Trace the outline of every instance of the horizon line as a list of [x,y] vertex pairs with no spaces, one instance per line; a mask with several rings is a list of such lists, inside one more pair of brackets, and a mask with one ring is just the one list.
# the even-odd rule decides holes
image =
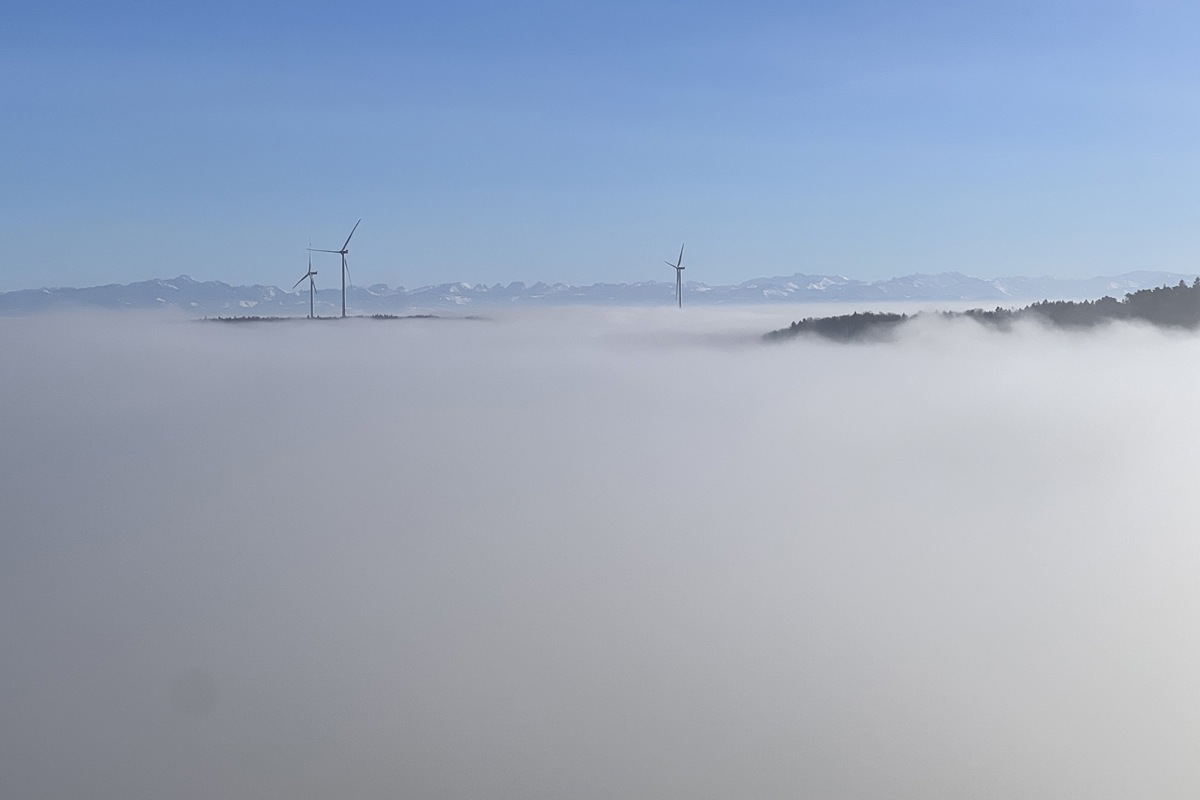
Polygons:
[[[1149,269],[1136,269],[1120,273],[1091,275],[1086,277],[1066,277],[1048,274],[1017,274],[983,277],[956,270],[931,273],[917,272],[876,279],[856,278],[834,273],[811,273],[797,272],[787,275],[758,276],[735,283],[710,284],[695,280],[685,281],[685,285],[699,286],[709,288],[752,288],[748,284],[784,280],[799,277],[821,279],[831,279],[868,286],[911,278],[936,278],[946,276],[954,276],[987,283],[1008,280],[1046,280],[1066,282],[1085,282],[1107,279],[1116,279],[1138,275],[1157,274],[1173,278],[1200,277],[1200,272],[1179,272]],[[410,292],[445,286],[461,286],[472,289],[482,287],[489,289],[498,287],[506,289],[518,284],[524,287],[546,286],[551,287],[562,286],[577,288],[661,285],[674,288],[674,280],[664,281],[651,279],[643,281],[596,281],[590,284],[540,280],[531,283],[523,280],[488,283],[481,281],[471,282],[463,280],[423,284],[409,288],[402,284],[392,285],[380,282],[369,284],[350,284],[352,288],[369,289],[381,286],[389,290]],[[197,280],[185,272],[173,277],[151,277],[125,283],[111,282],[80,286],[50,285],[3,290],[0,294],[61,290],[81,290],[111,287],[126,287],[138,284],[156,282],[165,283],[182,280],[197,284],[216,283],[234,288],[243,287],[275,288],[286,294],[296,293],[277,284],[261,283],[232,283],[219,279]],[[317,291],[341,291],[335,288],[323,289]]]

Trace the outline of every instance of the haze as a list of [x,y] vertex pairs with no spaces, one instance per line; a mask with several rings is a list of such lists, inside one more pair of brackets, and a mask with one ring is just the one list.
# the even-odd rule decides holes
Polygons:
[[962,321],[917,320],[891,345],[763,344],[758,336],[812,311],[792,309],[589,309],[460,320],[222,325],[161,316],[87,315],[0,319],[0,431],[0,795],[9,798],[765,798],[1194,798],[1200,790],[1198,508],[1193,499],[1200,425],[1200,338],[1123,325],[1082,336],[1025,327],[1003,336]]

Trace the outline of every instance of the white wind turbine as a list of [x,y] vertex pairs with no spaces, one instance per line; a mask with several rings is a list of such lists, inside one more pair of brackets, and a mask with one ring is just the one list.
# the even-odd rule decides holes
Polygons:
[[311,247],[308,263],[308,270],[304,276],[296,282],[292,290],[298,286],[307,278],[310,284],[310,310],[309,319],[314,318],[314,308],[315,286],[314,276],[319,273],[312,269],[311,256]]
[[682,264],[682,257],[685,245],[681,244],[681,249],[676,263],[673,264],[669,261],[665,261],[666,264],[676,270],[676,291],[678,306],[682,308],[682,272],[685,268]]
[[340,250],[330,250],[309,248],[310,251],[333,253],[341,254],[342,286],[342,307],[341,316],[344,318],[346,314],[345,290],[348,273],[347,256],[349,242],[358,226],[361,222],[361,218],[355,225],[343,246]]

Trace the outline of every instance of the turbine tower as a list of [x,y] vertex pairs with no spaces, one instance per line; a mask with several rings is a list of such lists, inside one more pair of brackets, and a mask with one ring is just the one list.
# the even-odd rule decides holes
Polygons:
[[346,280],[348,273],[347,257],[348,251],[348,244],[358,226],[361,222],[361,218],[354,226],[351,232],[343,246],[340,250],[330,250],[309,248],[310,251],[333,253],[341,254],[342,286],[342,307],[341,316],[346,317],[345,295]]
[[314,319],[314,303],[315,287],[314,276],[318,273],[312,269],[311,256],[311,251],[309,257],[308,270],[305,275],[294,284],[292,291],[303,282],[306,277],[309,281],[310,285],[310,310],[309,319]]
[[678,306],[682,309],[682,272],[685,268],[682,264],[682,258],[684,247],[681,243],[681,248],[677,262],[673,264],[669,261],[665,261],[666,264],[676,270],[676,291]]

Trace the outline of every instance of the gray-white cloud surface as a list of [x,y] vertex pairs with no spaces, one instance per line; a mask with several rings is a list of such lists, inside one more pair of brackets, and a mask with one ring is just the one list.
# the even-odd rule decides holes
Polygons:
[[475,321],[366,322],[240,326],[126,315],[0,319],[0,432],[0,796],[8,798],[755,798],[1194,798],[1200,790],[1200,580],[1200,508],[1194,500],[1200,433],[1200,338],[1121,325],[1083,336],[1026,328],[1004,336],[961,322],[920,321],[892,345],[761,344],[756,336],[795,318],[791,310],[570,310]]

